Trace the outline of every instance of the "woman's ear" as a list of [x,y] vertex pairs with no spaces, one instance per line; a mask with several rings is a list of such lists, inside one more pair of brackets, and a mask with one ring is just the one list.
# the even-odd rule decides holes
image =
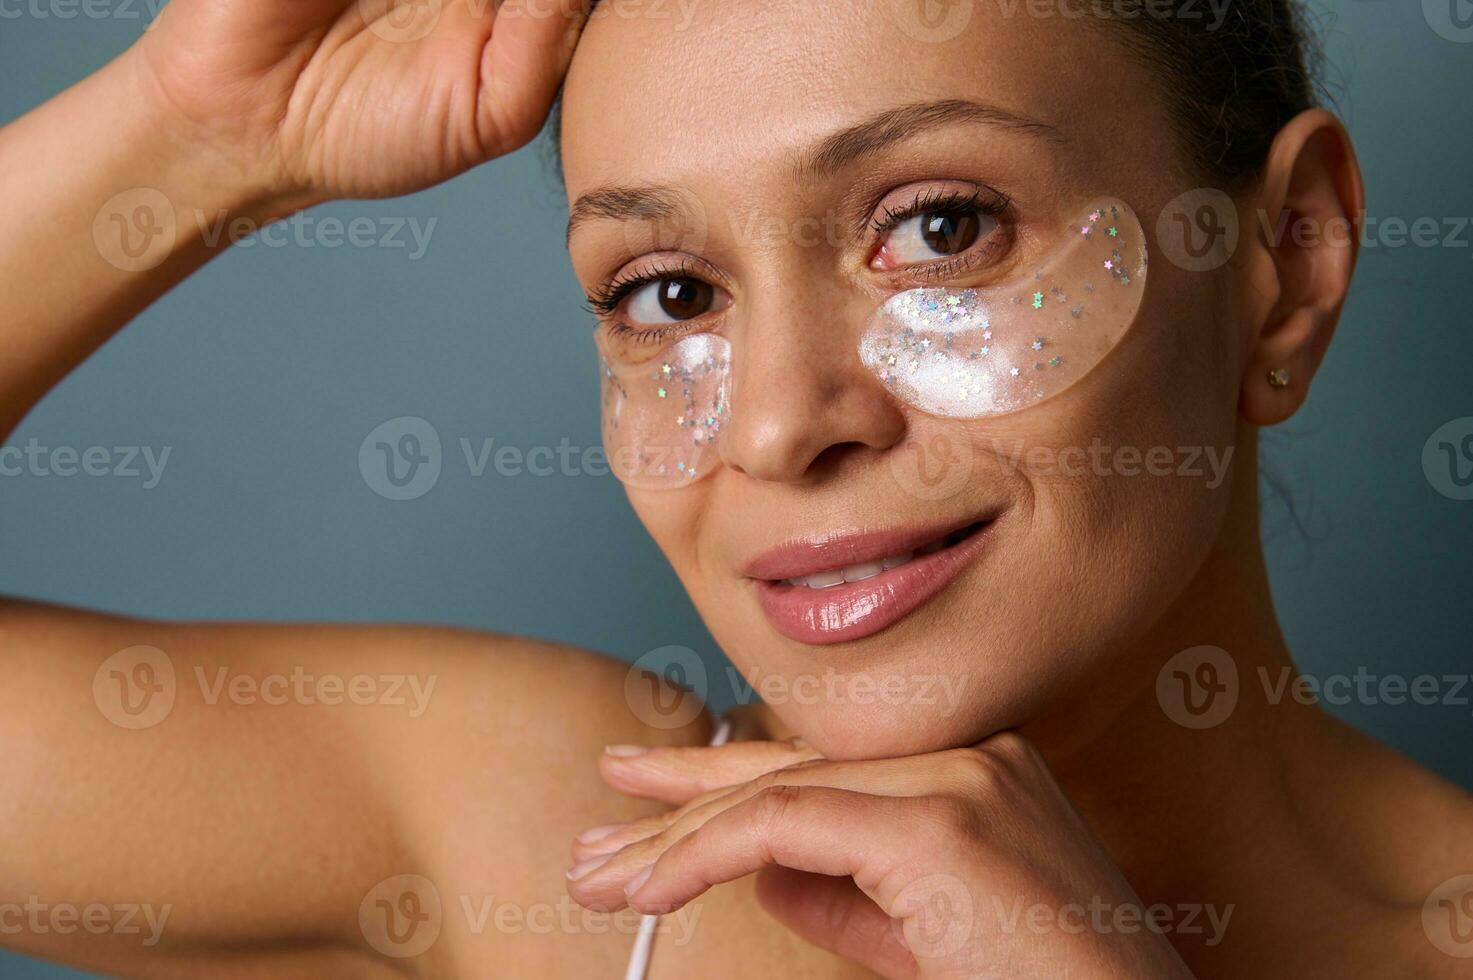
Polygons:
[[1247,226],[1254,230],[1249,258],[1244,267],[1243,335],[1245,372],[1240,381],[1240,410],[1244,419],[1262,427],[1283,422],[1301,406],[1337,325],[1358,255],[1364,206],[1363,180],[1349,135],[1334,114],[1318,109],[1299,114],[1281,130],[1271,147]]

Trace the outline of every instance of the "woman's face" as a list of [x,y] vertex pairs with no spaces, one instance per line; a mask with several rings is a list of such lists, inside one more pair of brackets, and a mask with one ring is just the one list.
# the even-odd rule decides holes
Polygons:
[[[682,489],[629,489],[630,498],[728,656],[789,726],[830,757],[896,756],[970,743],[1141,675],[1141,640],[1193,577],[1222,530],[1234,482],[1219,467],[1236,438],[1240,361],[1230,273],[1184,272],[1157,249],[1156,220],[1168,201],[1196,185],[1176,144],[1157,78],[1132,60],[1113,29],[1073,20],[1004,14],[1002,5],[959,5],[971,18],[960,31],[922,21],[912,0],[854,4],[785,4],[745,0],[690,5],[606,2],[583,37],[565,87],[562,150],[573,219],[569,248],[580,283],[627,329],[717,333],[732,344],[731,416],[718,437],[720,464]],[[1134,324],[1104,361],[1064,392],[1017,412],[972,420],[927,414],[907,405],[859,360],[864,321],[893,293],[925,286],[980,287],[1017,277],[1058,250],[1061,230],[1098,198],[1120,199],[1139,214],[1154,261]],[[873,562],[938,540],[944,548],[873,576]],[[797,577],[848,567],[853,581],[827,589],[781,581]]]

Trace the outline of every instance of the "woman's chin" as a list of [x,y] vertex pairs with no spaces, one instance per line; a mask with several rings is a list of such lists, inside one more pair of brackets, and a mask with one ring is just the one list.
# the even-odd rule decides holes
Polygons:
[[963,697],[948,701],[948,692],[937,688],[935,704],[914,704],[856,703],[801,707],[791,712],[775,707],[786,726],[826,757],[833,760],[855,760],[908,757],[972,745],[1012,724],[1002,713]]

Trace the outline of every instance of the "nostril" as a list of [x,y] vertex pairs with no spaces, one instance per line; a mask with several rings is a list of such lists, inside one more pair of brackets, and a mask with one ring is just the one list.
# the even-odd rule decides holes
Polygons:
[[874,448],[862,442],[856,441],[848,441],[828,446],[817,454],[808,466],[809,473],[814,476],[831,475],[844,469],[855,459],[875,452]]

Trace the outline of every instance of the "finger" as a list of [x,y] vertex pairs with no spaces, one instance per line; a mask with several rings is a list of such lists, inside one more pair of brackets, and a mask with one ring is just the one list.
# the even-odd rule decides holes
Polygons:
[[652,866],[650,876],[637,875],[628,886],[629,903],[644,913],[678,908],[716,884],[729,882],[773,864],[818,874],[852,876],[862,885],[867,872],[878,880],[893,859],[893,840],[889,849],[874,848],[873,839],[882,826],[893,835],[896,828],[904,826],[898,800],[828,787],[779,784],[767,787],[741,803],[711,817],[703,826],[671,845]]
[[833,763],[818,758],[767,772],[745,783],[710,791],[692,799],[677,809],[614,827],[599,827],[580,835],[573,845],[573,858],[579,862],[646,842],[656,849],[652,855],[647,847],[634,853],[647,855],[643,865],[653,862],[664,848],[703,825],[708,819],[775,784],[796,785],[820,785],[884,796],[916,796],[945,793],[956,780],[949,766],[949,754],[940,754],[924,762],[912,759]]
[[481,85],[478,120],[484,145],[493,157],[520,147],[536,136],[545,122],[588,17],[591,0],[502,0],[496,11],[490,40],[483,52],[480,70]]
[[821,756],[805,743],[795,739],[781,742],[767,741],[741,742],[715,747],[661,747],[634,751],[637,747],[611,746],[600,759],[599,770],[606,782],[626,795],[659,800],[674,805],[682,805],[704,794],[750,781],[769,772],[820,760]]
[[[968,863],[966,854],[952,847],[958,813],[949,802],[933,798],[879,797],[821,786],[772,786],[742,804],[725,811],[667,850],[646,874],[637,875],[626,887],[627,904],[645,913],[663,913],[687,903],[713,886],[774,865],[815,875],[852,878],[859,891],[899,925],[906,948],[915,956],[944,957],[962,947],[975,927],[975,898],[960,869]],[[873,918],[855,918],[849,923],[834,921],[824,942],[845,948],[865,966],[892,976],[913,975],[896,971],[896,956],[885,944],[876,945]]]
[[732,790],[723,788],[698,796],[679,808],[620,824],[595,827],[581,833],[573,840],[572,853],[575,861],[583,861],[597,855],[616,852],[630,845],[650,838],[672,827],[678,821],[710,802],[730,795]]
[[897,923],[887,915],[856,886],[851,878],[813,874],[775,865],[763,869],[757,876],[757,897],[764,908],[776,919],[801,938],[844,959],[864,964],[886,978],[911,978],[917,974],[916,959],[907,947]]

